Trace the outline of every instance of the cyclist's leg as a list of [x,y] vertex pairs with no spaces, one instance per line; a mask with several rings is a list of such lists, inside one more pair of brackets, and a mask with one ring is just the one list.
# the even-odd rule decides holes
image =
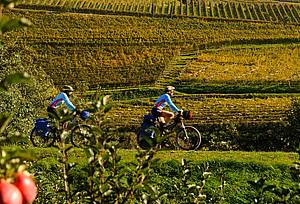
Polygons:
[[162,133],[166,123],[165,120],[165,119],[162,115],[162,110],[158,109],[157,107],[153,107],[151,111],[152,115],[156,117],[157,119],[158,117],[159,127],[159,128],[161,132]]
[[174,113],[167,111],[165,111],[163,110],[160,115],[159,120],[160,118],[160,129],[163,134],[164,131],[167,127],[170,122],[174,117]]
[[166,126],[165,118],[164,117],[160,117],[158,118],[159,120],[159,124],[160,128],[159,126],[161,132],[161,134]]
[[174,118],[175,114],[173,112],[162,110],[160,117],[163,117],[165,122],[165,124],[167,124]]

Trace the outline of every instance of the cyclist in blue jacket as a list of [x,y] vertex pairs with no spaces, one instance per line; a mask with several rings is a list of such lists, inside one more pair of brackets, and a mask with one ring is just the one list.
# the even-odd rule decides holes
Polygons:
[[58,119],[60,118],[60,117],[56,110],[60,105],[64,103],[71,112],[75,112],[76,111],[76,107],[73,104],[69,99],[69,98],[72,94],[74,90],[73,87],[69,86],[70,85],[67,85],[63,86],[62,92],[59,93],[50,103],[47,109],[48,114],[50,118],[53,118],[53,116]]
[[[161,126],[161,128],[165,127],[165,125],[169,123],[174,117],[175,116],[174,112],[176,112],[178,113],[182,111],[181,109],[177,108],[173,102],[172,102],[171,98],[174,94],[175,87],[171,86],[167,86],[165,89],[165,93],[160,96],[156,101],[151,111],[154,116],[159,118]],[[162,110],[164,109],[164,107],[168,104],[171,110],[171,111]]]

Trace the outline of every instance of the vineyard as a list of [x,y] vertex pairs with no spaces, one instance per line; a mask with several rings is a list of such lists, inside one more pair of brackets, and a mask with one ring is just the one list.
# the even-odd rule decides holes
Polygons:
[[[19,0],[0,0],[0,104],[1,172],[0,203],[168,203],[172,204],[191,203],[299,203],[300,171],[299,167],[300,141],[300,0]],[[154,103],[169,85],[176,87],[172,100],[179,109],[192,111],[176,116],[175,123],[162,128],[143,123],[149,116]],[[65,84],[75,88],[69,99],[76,106],[73,112],[66,109],[67,101],[58,101],[65,104],[57,110],[60,119],[49,118],[49,104]],[[182,140],[189,140],[193,147],[182,145]],[[157,144],[146,150],[142,143]]]
[[[7,34],[4,38],[10,39],[14,38],[19,46],[30,47],[26,57],[32,59],[38,67],[43,67],[57,85],[80,82],[78,86],[85,85],[85,89],[101,87],[117,87],[123,84],[133,86],[146,85],[153,86],[158,77],[160,82],[164,81],[163,77],[167,74],[167,66],[172,78],[177,77],[172,75],[172,69],[178,74],[185,68],[185,64],[189,63],[204,49],[237,44],[253,44],[298,43],[299,29],[296,25],[240,23],[205,22],[198,19],[175,19],[140,17],[122,16],[64,14],[55,14],[47,12],[32,12],[17,10],[11,15],[24,15],[35,23],[31,29]],[[186,56],[192,52],[192,59]],[[68,73],[68,78],[63,74]],[[104,77],[105,73],[109,76]],[[165,83],[169,83],[168,79]]]
[[23,53],[25,66],[29,64],[44,70],[55,86],[60,87],[65,84],[73,84],[78,91],[77,95],[82,95],[86,98],[92,97],[94,93],[111,94],[115,104],[109,117],[111,124],[120,128],[137,129],[144,114],[148,114],[154,101],[162,92],[163,87],[170,84],[176,86],[175,103],[179,107],[193,111],[193,120],[187,122],[200,128],[217,125],[233,125],[237,127],[251,125],[261,129],[259,134],[266,135],[273,131],[275,127],[286,128],[288,124],[288,113],[292,106],[292,100],[300,92],[299,71],[300,8],[297,3],[272,1],[187,1],[140,1],[52,0],[48,1],[44,0],[37,1],[23,0],[11,11],[4,10],[4,14],[14,17],[22,15],[34,23],[30,29],[7,33],[1,37],[4,42],[14,39],[14,45]]
[[295,24],[300,24],[300,19],[299,6],[293,3],[289,3],[272,1],[250,2],[232,1],[192,0],[188,1],[184,0],[148,1],[113,1],[79,0],[74,0],[70,1],[62,0],[41,0],[37,1],[23,0],[19,7],[20,8],[46,9],[59,10],[63,7],[67,11],[73,11],[77,12],[103,14],[126,14],[151,16],[160,17],[187,17],[200,18],[208,20],[218,19],[219,20],[232,20],[256,22],[281,22]]
[[[187,122],[194,125],[220,124],[224,124],[255,123],[282,122],[286,120],[286,115],[288,110],[291,105],[291,97],[258,97],[248,98],[240,95],[236,96],[233,95],[225,97],[220,95],[207,97],[200,95],[190,95],[187,97],[177,97],[173,100],[180,107],[191,110],[193,112],[194,116],[192,121]],[[149,100],[145,99],[144,100],[124,102],[118,105],[118,108],[114,108],[111,112],[111,120],[118,124],[122,124],[130,126],[139,126],[141,115],[145,114],[149,114],[151,105],[152,104]]]

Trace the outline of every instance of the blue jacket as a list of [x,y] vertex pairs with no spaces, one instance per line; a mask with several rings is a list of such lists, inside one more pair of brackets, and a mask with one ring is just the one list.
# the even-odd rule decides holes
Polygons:
[[161,95],[157,100],[154,105],[156,107],[161,110],[168,104],[171,110],[175,112],[179,112],[181,110],[179,109],[178,109],[172,101],[170,95],[166,93],[166,94]]
[[55,109],[59,107],[61,104],[65,103],[68,109],[73,112],[74,110],[75,112],[76,108],[69,99],[66,93],[62,92],[60,93],[51,101],[50,106],[51,107]]

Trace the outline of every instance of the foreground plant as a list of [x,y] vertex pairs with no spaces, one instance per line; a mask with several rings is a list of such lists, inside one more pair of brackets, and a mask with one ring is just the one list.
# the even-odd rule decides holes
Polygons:
[[[31,159],[31,157],[26,157],[26,154],[22,153],[18,151],[11,151],[8,153],[0,148],[1,153],[0,158],[0,203],[9,204],[23,204],[32,203],[35,199],[37,195],[37,188],[32,176],[25,170],[26,166],[22,164],[26,160]],[[9,75],[0,81],[0,91],[8,91],[11,84],[25,82],[30,82],[30,76],[26,73],[16,73]],[[4,133],[6,129],[13,117],[13,113],[0,113],[0,133],[1,141],[5,141],[7,138]]]
[[[85,105],[78,105],[87,108],[93,115],[92,121],[98,126],[91,126],[94,134],[96,135],[96,141],[90,142],[87,145],[80,148],[85,152],[88,158],[88,163],[83,167],[79,167],[77,163],[71,164],[69,160],[69,154],[73,151],[73,146],[68,144],[68,138],[71,132],[58,125],[61,140],[56,146],[59,150],[60,156],[59,161],[60,163],[56,181],[59,186],[56,190],[50,190],[51,187],[48,182],[42,182],[47,178],[41,178],[40,189],[49,189],[50,193],[54,192],[50,201],[56,202],[73,203],[130,203],[134,202],[145,203],[149,203],[158,202],[164,194],[160,193],[158,189],[150,181],[150,176],[153,171],[152,165],[157,161],[153,159],[155,151],[153,150],[139,152],[136,156],[137,161],[126,165],[122,163],[118,151],[120,144],[116,141],[115,136],[110,134],[105,125],[107,124],[107,114],[111,107],[108,96],[96,97],[96,100]],[[50,200],[49,197],[43,194],[37,201],[42,203]],[[63,118],[67,121],[72,119],[67,114]]]
[[[253,202],[256,203],[271,203],[269,202],[276,203],[297,203],[300,199],[300,162],[299,161],[294,163],[295,164],[290,167],[290,172],[291,176],[294,181],[293,185],[285,186],[281,185],[269,184],[264,176],[254,181],[248,181],[249,184],[255,189],[256,193],[256,194],[253,198]],[[266,193],[272,193],[273,195],[271,200],[270,202],[270,198],[266,197]],[[300,160],[300,147],[298,150],[299,158]]]
[[0,161],[0,176],[1,180],[0,185],[0,203],[9,204],[25,204],[33,202],[37,196],[37,187],[34,180],[32,175],[26,170],[26,166],[23,164],[25,160],[29,161],[31,157],[30,155],[22,154],[18,151],[10,151],[9,155],[5,150],[1,150]]
[[[207,196],[204,191],[206,180],[210,177],[211,173],[211,172],[208,171],[209,167],[208,163],[204,168],[204,172],[202,170],[200,166],[196,166],[196,169],[191,169],[190,162],[189,162],[184,159],[182,159],[181,168],[181,172],[179,176],[178,180],[174,186],[177,193],[174,194],[178,197],[176,197],[176,200],[180,201],[180,203],[195,203],[199,204],[202,203],[206,203],[207,197]],[[198,171],[202,171],[202,176],[200,177],[198,182],[192,181],[190,178],[193,170]]]

